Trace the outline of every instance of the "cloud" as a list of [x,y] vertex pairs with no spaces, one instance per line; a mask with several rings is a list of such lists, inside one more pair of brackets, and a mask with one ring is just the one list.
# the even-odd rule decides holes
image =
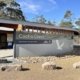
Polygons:
[[49,2],[50,2],[54,5],[58,4],[57,3],[55,0],[49,0]]
[[21,1],[23,0],[17,0],[17,3],[18,1],[21,6],[22,11],[23,9],[24,14],[29,13],[35,14],[37,15],[40,14],[38,15],[43,14],[50,12],[56,8],[57,6],[57,2],[54,0],[38,0],[40,1],[34,0],[27,0]]
[[38,13],[40,9],[40,5],[39,4],[35,4],[31,2],[27,2],[26,0],[22,1],[18,0],[19,3],[23,11],[24,12],[33,13],[34,14],[38,14]]
[[26,4],[27,8],[34,12],[37,12],[40,8],[40,6],[39,5],[31,4],[27,4],[27,6]]

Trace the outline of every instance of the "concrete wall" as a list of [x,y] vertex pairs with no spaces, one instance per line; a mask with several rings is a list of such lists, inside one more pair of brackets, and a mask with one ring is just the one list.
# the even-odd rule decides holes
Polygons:
[[28,56],[46,56],[59,55],[66,54],[72,52],[73,48],[73,40],[72,39],[62,38],[56,38],[58,39],[54,39],[53,38],[52,43],[48,44],[16,44],[16,52],[15,56],[17,57]]
[[74,47],[73,51],[73,54],[76,55],[80,55],[80,45],[74,45],[73,49]]

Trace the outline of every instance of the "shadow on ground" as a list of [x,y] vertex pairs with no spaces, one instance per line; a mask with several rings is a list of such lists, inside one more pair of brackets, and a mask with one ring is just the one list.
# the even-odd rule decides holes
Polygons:
[[62,67],[58,66],[57,65],[56,69],[59,70],[64,69]]
[[31,69],[27,68],[22,68],[21,72],[22,71],[29,71]]

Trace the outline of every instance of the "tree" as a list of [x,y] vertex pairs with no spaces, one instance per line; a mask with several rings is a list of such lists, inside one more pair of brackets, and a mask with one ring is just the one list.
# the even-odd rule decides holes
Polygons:
[[0,4],[0,16],[2,19],[5,15],[4,11],[5,11],[6,4],[5,3],[1,1]]
[[52,22],[50,21],[48,21],[47,24],[52,25]]
[[73,28],[73,26],[74,26],[71,18],[72,16],[72,12],[69,10],[67,10],[64,15],[63,19],[60,23],[60,27],[64,27]]
[[16,17],[18,17],[18,19],[25,20],[25,16],[24,18],[23,13],[20,9],[18,11],[16,8],[15,13],[16,11]]
[[65,21],[61,21],[60,25],[61,27],[65,27],[72,28],[74,25],[73,26],[72,22],[68,21],[67,22]]
[[1,1],[0,4],[0,10],[4,8],[6,5],[5,3]]
[[80,29],[80,18],[77,19],[79,20],[75,21],[75,23],[78,27],[79,31]]
[[38,15],[35,19],[35,23],[36,22],[44,24],[46,23],[46,20],[43,15],[39,16]]
[[51,21],[47,21],[48,26],[49,25],[51,25],[55,26],[56,25],[54,20],[52,23]]
[[0,0],[0,2],[5,2],[7,4],[13,1],[16,1],[14,0]]
[[18,2],[12,1],[11,4],[12,7],[18,7],[16,8],[20,9],[20,4],[16,3]]
[[71,20],[72,12],[69,10],[67,10],[64,15],[64,19]]
[[[7,3],[1,2],[0,7],[1,8],[0,10],[1,12],[3,11],[3,13],[6,15],[1,14],[1,17],[4,16],[4,18],[9,19],[17,20],[21,20],[25,21],[25,18],[22,11],[21,10],[20,5],[13,0],[11,0],[12,2]],[[5,9],[4,7],[5,5]],[[2,11],[1,10],[2,9],[3,10]],[[8,0],[8,1],[9,1],[10,0]]]

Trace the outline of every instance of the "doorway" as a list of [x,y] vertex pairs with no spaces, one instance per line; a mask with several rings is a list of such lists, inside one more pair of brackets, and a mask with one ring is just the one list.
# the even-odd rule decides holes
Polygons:
[[0,33],[0,49],[6,49],[7,47],[7,34],[5,33]]

